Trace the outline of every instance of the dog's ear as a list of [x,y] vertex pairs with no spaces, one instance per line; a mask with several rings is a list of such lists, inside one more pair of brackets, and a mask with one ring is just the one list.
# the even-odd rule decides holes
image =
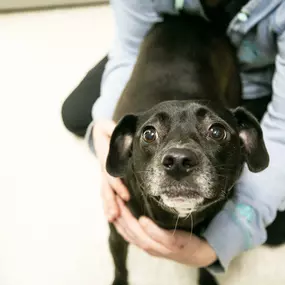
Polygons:
[[132,145],[134,135],[136,130],[137,120],[137,116],[133,115],[125,115],[119,122],[115,128],[111,137],[109,151],[106,163],[106,169],[109,174],[115,177],[123,177],[126,171],[129,159],[131,155]]
[[263,135],[262,130],[258,122],[254,116],[249,112],[241,107],[239,107],[232,111],[237,119],[239,131],[239,136],[242,142],[245,151],[245,155],[247,164],[250,171],[255,172],[259,172],[263,170],[268,166],[269,162],[269,156],[263,139]]

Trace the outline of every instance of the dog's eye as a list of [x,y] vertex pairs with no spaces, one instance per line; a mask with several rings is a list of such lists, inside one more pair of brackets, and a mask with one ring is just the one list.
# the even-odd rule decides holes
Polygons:
[[151,127],[147,127],[143,132],[143,136],[142,136],[144,141],[148,143],[150,143],[154,142],[157,138],[157,133],[155,129],[156,128]]
[[218,141],[225,140],[227,136],[227,133],[225,129],[222,125],[218,124],[216,124],[212,125],[209,129],[209,136],[213,139]]

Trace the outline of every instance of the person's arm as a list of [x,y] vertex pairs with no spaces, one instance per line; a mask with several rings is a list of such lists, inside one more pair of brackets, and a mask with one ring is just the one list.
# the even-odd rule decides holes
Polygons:
[[270,158],[270,163],[268,168],[262,172],[255,174],[250,172],[246,167],[236,188],[236,195],[214,219],[206,230],[204,236],[208,242],[214,249],[219,259],[219,264],[212,265],[212,269],[216,271],[226,269],[231,260],[239,254],[248,249],[256,247],[264,243],[267,237],[266,227],[274,221],[278,209],[280,209],[285,199],[285,169],[284,165],[285,157],[285,32],[278,36],[277,47],[278,45],[278,54],[276,58],[276,69],[272,85],[273,96],[267,112],[262,121],[262,125],[266,146],[268,150]]
[[154,23],[159,21],[160,19],[158,15],[155,11],[153,1],[127,0],[112,0],[111,3],[114,14],[115,24],[115,38],[108,56],[108,62],[105,69],[101,85],[101,95],[93,107],[92,114],[93,120],[96,121],[100,119],[111,119],[117,102],[130,76],[137,57],[140,45],[144,37]]
[[85,137],[91,151],[96,154],[101,167],[102,177],[101,193],[103,201],[104,211],[110,223],[119,215],[119,211],[118,206],[115,200],[116,194],[126,201],[130,198],[128,191],[120,179],[109,176],[105,169],[105,164],[106,158],[109,148],[109,141],[115,124],[112,120],[113,113],[118,100],[130,76],[139,51],[140,45],[145,35],[154,23],[160,20],[158,14],[155,10],[153,1],[149,0],[139,1],[141,0],[111,0],[111,6],[114,12],[115,28],[115,38],[111,49],[108,55],[108,62],[106,66],[101,84],[101,93],[99,99],[95,102],[92,112],[93,121],[89,126]]
[[144,37],[154,23],[160,21],[159,15],[155,10],[153,1],[147,0],[143,1],[137,0],[111,0],[111,6],[113,11],[115,27],[115,37],[108,55],[108,61],[106,65],[101,84],[101,94],[93,106],[92,113],[93,122],[90,124],[86,133],[86,139],[90,149],[94,152],[94,146],[92,134],[93,127],[96,122],[101,121],[112,120],[112,116],[120,96],[126,84],[129,79],[135,63],[139,50],[140,45]]

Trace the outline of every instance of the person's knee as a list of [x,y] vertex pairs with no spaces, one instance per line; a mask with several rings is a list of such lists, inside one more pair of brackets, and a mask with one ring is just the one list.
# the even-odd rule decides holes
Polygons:
[[62,119],[65,126],[69,131],[78,136],[84,136],[89,125],[92,121],[92,116],[91,114],[93,105],[98,98],[100,94],[100,87],[102,75],[104,71],[105,65],[107,61],[107,56],[96,65],[96,66],[91,69],[79,84],[63,103],[61,111]]
[[84,124],[80,118],[78,110],[76,110],[76,106],[74,106],[74,105],[70,97],[70,95],[64,102],[61,109],[61,115],[64,126],[71,132],[76,135],[82,137],[85,135],[88,126],[87,126],[85,122]]

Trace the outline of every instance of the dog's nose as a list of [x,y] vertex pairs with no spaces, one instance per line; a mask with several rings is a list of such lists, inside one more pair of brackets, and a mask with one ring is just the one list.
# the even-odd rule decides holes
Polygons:
[[191,150],[190,149],[176,148],[172,148],[165,154],[162,160],[162,163],[165,170],[168,174],[179,180],[180,179],[188,175],[191,171],[198,163],[198,158],[196,154]]

